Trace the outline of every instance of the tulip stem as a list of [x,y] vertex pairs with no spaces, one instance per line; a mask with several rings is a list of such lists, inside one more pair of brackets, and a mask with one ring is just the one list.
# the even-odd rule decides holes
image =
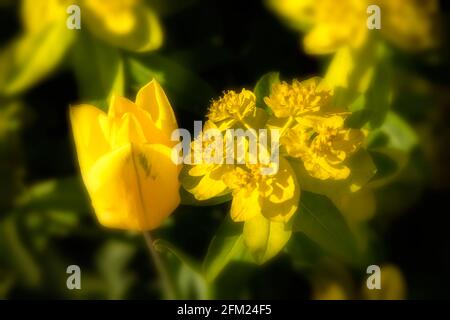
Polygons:
[[167,271],[162,260],[153,243],[152,237],[149,231],[143,231],[144,238],[149,251],[157,272],[159,276],[162,288],[164,293],[165,299],[171,300],[175,300],[175,291],[168,272]]

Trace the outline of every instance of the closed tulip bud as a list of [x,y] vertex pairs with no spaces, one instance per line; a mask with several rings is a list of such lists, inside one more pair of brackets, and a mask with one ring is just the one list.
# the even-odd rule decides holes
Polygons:
[[161,86],[154,80],[139,90],[135,103],[121,97],[113,97],[107,114],[92,105],[81,105],[70,108],[70,117],[77,154],[83,180],[90,197],[99,222],[106,227],[142,231],[156,229],[176,208],[180,203],[178,175],[180,167],[171,161],[171,148],[174,143],[170,139],[171,132],[177,128],[177,123],[171,106]]

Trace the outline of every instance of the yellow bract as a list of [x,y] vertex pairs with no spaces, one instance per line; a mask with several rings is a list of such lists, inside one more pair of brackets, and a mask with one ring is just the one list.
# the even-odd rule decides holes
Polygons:
[[171,161],[171,148],[174,144],[170,140],[171,131],[178,127],[173,111],[163,90],[154,79],[139,91],[135,103],[119,96],[112,100],[108,114],[90,105],[72,106],[70,113],[72,127],[81,173],[97,216],[101,224],[108,227],[132,230],[149,230],[157,227],[173,212],[180,202],[178,190],[179,189],[178,174],[180,168]]
[[262,215],[273,221],[284,222],[288,222],[297,209],[300,193],[297,181],[294,173],[288,162],[283,157],[280,161],[278,172],[272,175],[266,174],[265,176],[261,171],[262,164],[253,165],[249,164],[236,168],[231,172],[225,174],[224,179],[226,185],[232,190],[233,198],[231,209],[231,216],[234,221],[246,221],[258,215]]

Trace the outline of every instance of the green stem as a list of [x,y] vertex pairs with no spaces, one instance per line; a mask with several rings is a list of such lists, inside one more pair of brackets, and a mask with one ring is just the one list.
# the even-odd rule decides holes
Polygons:
[[151,235],[149,231],[144,231],[143,233],[145,241],[156,269],[157,273],[158,273],[165,299],[170,300],[175,300],[176,296],[174,287],[169,275],[159,254],[153,245],[153,241]]

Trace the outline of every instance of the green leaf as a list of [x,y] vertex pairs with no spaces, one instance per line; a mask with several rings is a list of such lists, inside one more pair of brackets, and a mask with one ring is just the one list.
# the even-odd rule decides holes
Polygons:
[[342,107],[346,107],[354,113],[347,119],[346,123],[349,127],[356,128],[360,128],[368,122],[371,129],[376,128],[383,123],[392,103],[392,80],[391,69],[386,60],[387,51],[385,47],[381,45],[375,46],[369,44],[358,53],[354,52],[347,48],[340,49],[333,59],[327,71],[325,82],[330,86],[335,87],[335,92],[333,101],[336,106]]
[[258,264],[262,264],[272,258],[280,252],[288,241],[292,232],[292,227],[290,223],[275,222],[268,219],[261,215],[259,215],[249,220],[245,221],[243,235],[245,244],[255,260]]
[[[386,117],[386,119],[382,126],[376,130],[372,131],[369,135],[368,139],[369,143],[369,149],[374,150],[382,148],[386,148],[399,150],[405,152],[409,152],[417,145],[418,141],[417,135],[412,127],[404,120],[400,116],[393,112],[389,112]],[[379,135],[383,135],[387,138],[384,145],[374,145],[375,140]]]
[[80,37],[76,44],[72,53],[72,59],[73,67],[77,80],[80,95],[83,100],[108,100],[112,94],[124,96],[124,68],[122,59],[119,51],[97,40],[87,33],[82,32]]
[[377,67],[370,86],[365,95],[366,106],[365,107],[368,111],[369,124],[372,129],[380,127],[383,123],[389,111],[392,101],[392,81],[391,70],[388,66],[387,63],[382,61],[383,62],[378,63]]
[[296,231],[292,236],[285,249],[286,253],[290,256],[295,267],[301,269],[305,269],[313,267],[320,259],[323,255],[323,251],[317,244],[302,233]]
[[232,221],[230,217],[227,215],[210,243],[207,254],[203,263],[203,271],[208,282],[213,282],[231,261],[248,261],[248,257],[242,234],[242,224]]
[[152,54],[145,57],[141,57],[136,56],[127,60],[127,68],[133,89],[137,90],[153,79],[156,79],[164,89],[169,97],[175,109],[183,109],[192,112],[196,112],[203,115],[203,109],[208,105],[210,100],[216,95],[211,86],[197,75],[186,68],[165,57],[156,54]]
[[407,164],[411,152],[418,142],[418,138],[413,128],[399,116],[392,112],[388,112],[385,121],[381,127],[371,132],[368,137],[368,149],[373,157],[377,167],[377,175],[369,185],[377,187],[387,184],[395,178]]
[[347,262],[354,262],[358,260],[358,252],[356,243],[353,235],[345,220],[338,210],[327,197],[307,192],[302,192],[300,207],[299,213],[295,216],[294,225],[294,231],[301,232],[322,247],[328,253]]
[[269,72],[262,76],[258,81],[254,89],[254,93],[256,97],[256,106],[265,109],[269,114],[271,111],[264,101],[264,97],[266,97],[270,95],[273,85],[280,82],[280,76],[279,72]]
[[100,249],[96,256],[96,264],[102,278],[105,282],[106,288],[105,296],[109,299],[122,299],[127,296],[125,295],[135,281],[136,280],[133,274],[127,270],[127,268],[135,254],[136,249],[132,244],[117,240],[108,240]]
[[77,177],[70,177],[66,178],[49,180],[37,183],[29,188],[18,200],[18,206],[22,209],[30,208],[34,210],[70,211],[85,212],[89,212],[91,207],[83,185],[81,179]]
[[153,244],[156,250],[164,254],[165,260],[172,280],[174,280],[177,299],[208,299],[212,294],[212,288],[208,286],[208,284],[201,270],[200,264],[168,242],[159,238]]
[[74,40],[76,33],[66,27],[65,23],[57,23],[47,26],[42,31],[35,33],[26,33],[14,41],[0,53],[0,93],[7,95],[15,95],[27,89],[32,86],[55,70],[65,55],[68,49]]
[[29,249],[25,244],[20,234],[15,217],[11,216],[0,222],[0,249],[1,253],[0,258],[0,262],[3,266],[6,264],[13,273],[18,282],[27,287],[36,288],[39,286],[42,280],[42,273],[40,267]]

